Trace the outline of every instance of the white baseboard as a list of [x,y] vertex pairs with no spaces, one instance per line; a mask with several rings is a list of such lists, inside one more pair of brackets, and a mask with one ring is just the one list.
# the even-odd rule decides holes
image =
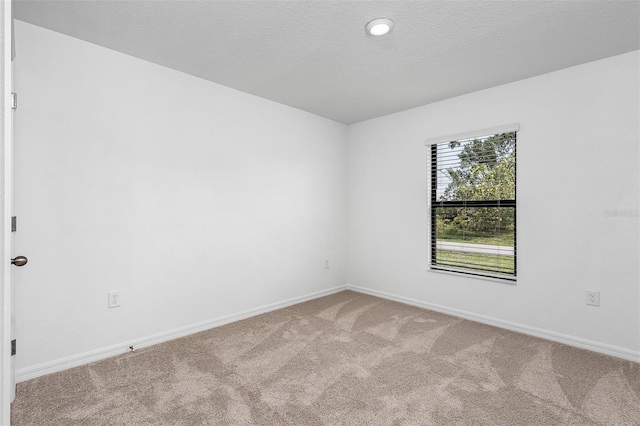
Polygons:
[[380,291],[352,285],[347,285],[347,289],[358,292],[419,307],[489,325],[525,334],[545,339],[575,347],[635,362],[640,363],[640,352],[614,346],[585,339],[528,326],[468,312],[425,302],[419,300],[396,295]]
[[115,345],[94,350],[18,370],[15,374],[15,379],[18,383],[38,377],[119,355],[130,351],[129,347],[132,346],[136,349],[140,349],[213,328],[293,305],[346,290],[348,286],[340,286],[329,289],[262,306],[234,314],[212,319],[198,323]]
[[601,343],[563,334],[528,326],[429,303],[422,301],[353,285],[344,285],[321,291],[225,316],[182,327],[120,344],[110,346],[17,370],[15,378],[18,383],[38,377],[119,355],[128,352],[130,346],[139,349],[168,341],[258,315],[342,291],[349,290],[407,304],[525,334],[616,357],[635,362],[640,363],[640,352]]

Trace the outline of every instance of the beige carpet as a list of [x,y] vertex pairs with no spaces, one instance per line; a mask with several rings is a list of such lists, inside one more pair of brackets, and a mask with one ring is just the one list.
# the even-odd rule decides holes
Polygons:
[[347,291],[99,362],[20,383],[12,410],[12,425],[252,425],[597,425],[640,425],[640,364],[633,363],[374,297]]

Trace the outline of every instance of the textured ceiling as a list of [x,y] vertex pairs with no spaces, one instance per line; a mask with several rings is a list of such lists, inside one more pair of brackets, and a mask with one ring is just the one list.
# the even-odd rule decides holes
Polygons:
[[[230,87],[348,124],[471,92],[638,49],[640,45],[640,1],[479,1],[310,1],[218,1],[166,0],[144,1],[85,0],[81,1],[52,0],[46,1],[16,0],[15,18],[103,46]],[[388,17],[395,21],[395,28],[388,36],[377,38],[366,35],[364,29],[367,22],[376,17]]]

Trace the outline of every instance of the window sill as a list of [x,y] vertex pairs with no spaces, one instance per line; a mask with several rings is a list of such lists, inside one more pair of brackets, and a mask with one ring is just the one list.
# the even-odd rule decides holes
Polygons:
[[449,275],[464,278],[474,279],[495,282],[512,285],[517,285],[517,278],[510,279],[510,278],[491,277],[491,276],[478,275],[468,272],[460,272],[452,270],[439,269],[433,268],[429,266],[428,269],[429,272]]

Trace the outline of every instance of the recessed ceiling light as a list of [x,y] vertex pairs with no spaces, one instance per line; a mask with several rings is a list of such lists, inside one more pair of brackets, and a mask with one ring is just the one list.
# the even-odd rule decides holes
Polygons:
[[378,18],[369,22],[366,26],[366,32],[371,35],[377,36],[381,36],[386,34],[392,30],[394,25],[393,21],[387,18]]

